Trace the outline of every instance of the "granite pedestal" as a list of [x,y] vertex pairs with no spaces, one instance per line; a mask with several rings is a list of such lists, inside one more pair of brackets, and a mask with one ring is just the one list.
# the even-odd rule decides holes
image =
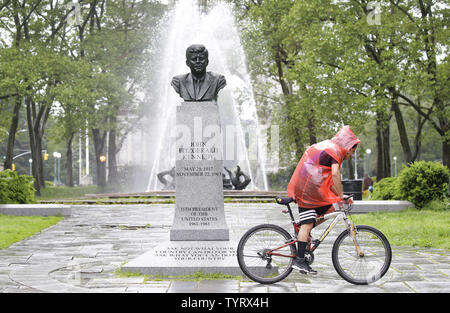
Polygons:
[[185,102],[177,108],[176,118],[177,126],[176,157],[176,181],[175,214],[172,228],[170,234],[170,240],[175,241],[193,240],[194,241],[229,240],[229,231],[225,220],[223,194],[223,159],[222,140],[218,105],[214,102]]

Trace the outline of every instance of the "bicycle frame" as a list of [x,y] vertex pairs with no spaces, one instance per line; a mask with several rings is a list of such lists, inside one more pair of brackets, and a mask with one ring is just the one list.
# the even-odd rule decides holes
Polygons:
[[[347,212],[352,209],[352,204],[349,204],[347,209],[335,211],[316,218],[316,222],[327,220],[334,218],[333,220],[326,229],[321,236],[316,244],[311,247],[309,242],[309,251],[310,253],[314,252],[317,248],[324,240],[331,231],[342,217],[346,225],[352,236],[352,238],[359,256],[364,256],[364,254],[361,250],[356,240],[356,229],[353,223],[347,219]],[[297,255],[287,255],[274,252],[283,248],[296,243],[298,240],[295,238],[292,238],[292,240],[281,246],[266,252],[268,256],[270,255],[295,258]],[[284,213],[289,213],[294,229],[295,235],[297,238],[298,232],[300,227],[295,221],[292,211],[288,203],[287,205],[288,211],[281,211]]]

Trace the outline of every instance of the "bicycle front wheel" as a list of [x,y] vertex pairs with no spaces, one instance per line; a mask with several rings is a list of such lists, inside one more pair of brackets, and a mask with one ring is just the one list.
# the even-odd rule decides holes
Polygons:
[[352,235],[348,230],[341,233],[337,238],[332,249],[332,259],[334,267],[337,272],[342,278],[351,283],[358,285],[366,285],[374,282],[381,278],[388,270],[392,259],[392,254],[390,245],[386,237],[378,230],[372,227],[363,225],[356,226],[356,241],[362,253],[361,256],[357,250]]
[[296,254],[295,244],[286,244],[293,240],[290,234],[283,228],[276,225],[268,224],[262,224],[254,227],[245,233],[238,244],[237,253],[238,262],[241,269],[247,277],[257,282],[265,284],[269,284],[277,282],[285,278],[291,273],[292,269],[291,265]]

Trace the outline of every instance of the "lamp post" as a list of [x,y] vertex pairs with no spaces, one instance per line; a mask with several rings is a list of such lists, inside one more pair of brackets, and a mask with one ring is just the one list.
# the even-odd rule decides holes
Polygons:
[[397,175],[397,157],[395,156],[393,157],[394,163],[394,168],[395,178]]
[[101,192],[104,192],[106,184],[106,156],[102,154],[102,155],[99,156],[100,166],[100,171],[98,179],[98,184],[100,187],[101,188]]
[[58,156],[58,183],[59,185],[63,184],[61,182],[60,175],[61,177],[60,168],[61,153],[59,153]]
[[371,149],[367,148],[369,149],[366,149],[366,154],[368,155],[367,170],[368,175],[370,176],[370,161],[371,151],[372,153]]
[[58,152],[54,152],[53,155],[54,159],[55,157],[54,168],[54,183],[55,187],[60,181],[59,180],[58,174],[59,170],[59,161],[61,157],[61,154]]

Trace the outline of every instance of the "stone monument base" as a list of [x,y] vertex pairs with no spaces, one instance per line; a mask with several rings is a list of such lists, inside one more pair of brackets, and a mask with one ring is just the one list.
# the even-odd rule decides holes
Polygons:
[[122,266],[122,271],[138,273],[146,275],[161,275],[165,276],[184,275],[188,275],[200,271],[206,274],[217,273],[232,275],[243,275],[238,263],[236,254],[237,242],[229,241],[186,241],[182,242],[176,241],[168,241],[159,245]]

